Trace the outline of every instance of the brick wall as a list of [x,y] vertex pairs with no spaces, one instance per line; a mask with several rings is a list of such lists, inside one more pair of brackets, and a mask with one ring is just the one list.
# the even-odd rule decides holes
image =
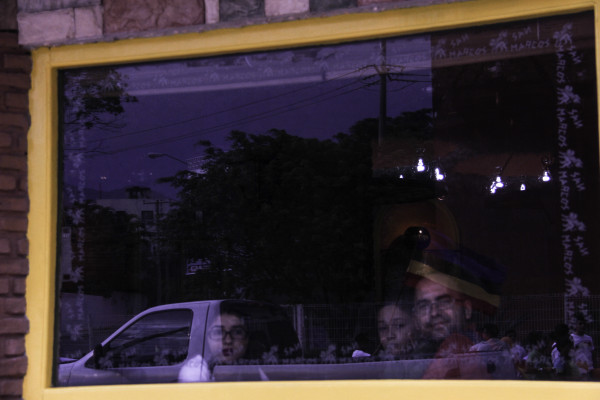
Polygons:
[[28,272],[28,243],[26,238],[28,205],[27,182],[27,132],[29,124],[28,95],[30,84],[31,59],[28,53],[18,46],[18,35],[16,30],[3,29],[0,23],[0,399],[21,399],[23,380],[27,365],[24,337],[28,329],[28,321],[25,315],[25,279]]
[[223,27],[234,27],[324,16],[345,13],[368,12],[378,12],[389,9],[426,6],[436,4],[475,0],[18,0],[18,19],[21,44],[30,47],[76,43],[85,43],[137,37],[157,36],[188,32],[194,32]]

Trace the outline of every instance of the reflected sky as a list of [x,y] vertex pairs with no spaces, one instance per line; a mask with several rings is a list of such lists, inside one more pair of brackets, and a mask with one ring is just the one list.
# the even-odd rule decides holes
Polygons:
[[[95,126],[85,133],[86,149],[86,187],[91,191],[101,191],[103,197],[123,197],[123,188],[130,186],[145,186],[172,198],[174,194],[166,184],[156,184],[158,178],[169,176],[184,168],[193,169],[205,149],[198,142],[208,141],[222,148],[227,148],[227,136],[233,129],[255,134],[263,134],[272,129],[280,129],[305,138],[329,138],[340,132],[347,133],[352,125],[367,118],[378,118],[380,113],[380,73],[387,67],[387,114],[392,117],[408,111],[432,107],[429,37],[420,37],[371,42],[333,47],[323,47],[121,67],[117,68],[127,94],[135,96],[136,102],[122,104],[124,111],[117,118],[118,128],[108,131],[102,126]],[[170,155],[150,160],[148,153],[162,153]],[[78,128],[66,126],[66,136]],[[66,185],[73,184],[66,175]],[[79,71],[67,72],[76,76]]]

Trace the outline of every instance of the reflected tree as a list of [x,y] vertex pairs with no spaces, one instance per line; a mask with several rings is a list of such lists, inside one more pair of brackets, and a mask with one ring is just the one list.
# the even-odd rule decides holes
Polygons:
[[150,240],[150,234],[135,215],[105,207],[89,202],[84,204],[76,204],[71,208],[72,212],[66,214],[63,226],[71,226],[71,233],[70,238],[72,247],[83,246],[85,261],[85,273],[79,276],[74,269],[75,276],[69,281],[63,283],[63,290],[76,292],[76,287],[70,287],[81,278],[87,294],[109,297],[115,292],[134,292],[147,294],[151,298],[155,291],[145,292],[152,289],[152,285],[147,284],[154,280],[155,273],[151,257]]
[[64,88],[63,106],[65,111],[63,122],[67,129],[71,127],[90,129],[96,128],[111,130],[123,127],[118,122],[118,116],[124,112],[123,103],[134,102],[138,100],[126,92],[126,85],[124,77],[116,70],[111,68],[99,68],[97,69],[88,69],[72,73],[63,74]]
[[[187,279],[184,291],[190,300],[205,297],[242,297],[280,302],[327,303],[365,300],[372,287],[372,219],[369,191],[371,168],[370,132],[358,129],[351,134],[339,134],[327,140],[301,138],[279,130],[273,130],[267,134],[257,136],[234,130],[229,136],[230,149],[226,151],[207,143],[203,173],[195,175],[183,172],[172,178],[172,183],[179,191],[179,203],[163,222],[164,244],[185,263],[191,260],[203,260],[206,270]],[[213,290],[203,291],[208,286]]]

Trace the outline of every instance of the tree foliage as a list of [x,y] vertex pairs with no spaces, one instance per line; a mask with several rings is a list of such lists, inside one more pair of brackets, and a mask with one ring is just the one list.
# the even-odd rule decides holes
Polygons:
[[[365,298],[372,286],[372,219],[369,192],[371,165],[370,135],[357,132],[351,135],[341,134],[326,140],[300,138],[280,130],[273,130],[267,135],[253,135],[234,130],[229,137],[230,147],[227,151],[208,144],[202,174],[179,173],[171,182],[179,189],[179,203],[164,221],[165,245],[174,253],[187,260],[205,260],[222,296],[237,296],[283,302],[319,302],[357,301]],[[195,278],[200,288],[205,274],[197,274]],[[207,294],[192,291],[192,295],[203,297]]]
[[[84,204],[76,203],[66,213],[64,226],[71,226],[71,247],[77,254],[83,245],[83,258],[76,257],[70,262],[75,270],[80,264],[85,266],[81,278],[84,285],[86,294],[109,296],[114,292],[137,292],[146,294],[151,298],[154,294],[153,285],[147,285],[156,277],[154,271],[155,267],[151,259],[150,248],[150,234],[135,215],[105,207],[89,202]],[[62,286],[65,291],[76,291],[77,289],[66,284]],[[72,215],[77,216],[75,221]]]
[[138,100],[126,92],[127,85],[119,72],[112,68],[85,69],[76,73],[64,73],[64,92],[63,105],[65,110],[63,123],[68,126],[72,125],[89,129],[95,127],[103,129],[112,129],[121,127],[115,119],[124,112],[123,103],[134,102]]

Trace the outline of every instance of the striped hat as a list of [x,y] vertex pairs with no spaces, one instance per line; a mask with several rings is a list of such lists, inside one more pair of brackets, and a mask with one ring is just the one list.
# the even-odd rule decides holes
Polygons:
[[445,287],[461,296],[470,299],[474,309],[487,313],[494,313],[500,305],[501,288],[506,274],[506,268],[495,260],[476,253],[463,247],[457,249],[447,250],[424,250],[417,259],[412,259],[408,265],[406,281],[407,285],[414,286],[420,279],[428,279]]

